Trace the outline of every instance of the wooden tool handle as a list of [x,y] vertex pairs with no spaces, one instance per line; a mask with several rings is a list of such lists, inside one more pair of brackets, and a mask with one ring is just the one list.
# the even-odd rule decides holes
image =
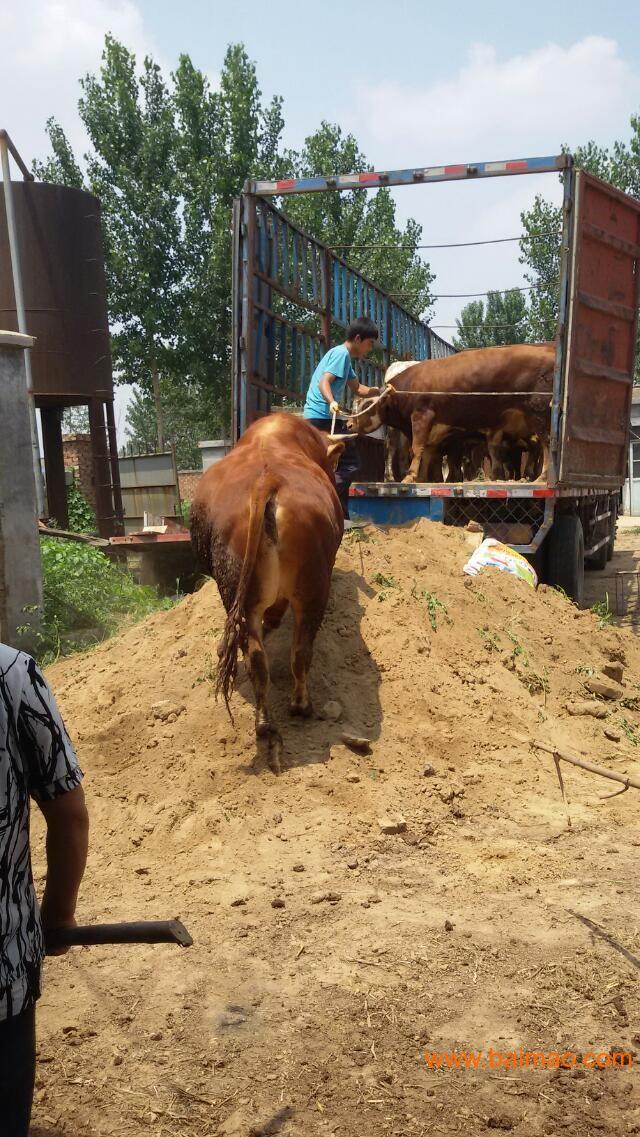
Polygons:
[[193,941],[187,930],[178,919],[164,921],[144,921],[107,924],[85,925],[46,930],[45,935],[45,951],[64,946],[137,943],[175,943],[184,947],[192,946]]

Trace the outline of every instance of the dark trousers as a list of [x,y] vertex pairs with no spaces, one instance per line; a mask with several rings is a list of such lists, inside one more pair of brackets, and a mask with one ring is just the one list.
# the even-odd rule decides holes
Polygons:
[[3,1137],[27,1137],[30,1119],[35,1079],[35,1005],[15,1017],[0,1021],[0,1132]]
[[[349,488],[355,477],[359,464],[355,437],[352,442],[347,442],[338,463],[335,473],[336,488],[343,510],[344,518],[349,519]],[[326,433],[331,433],[331,419],[309,418],[307,421],[320,430]],[[333,432],[340,435],[348,433],[345,422],[337,419]]]

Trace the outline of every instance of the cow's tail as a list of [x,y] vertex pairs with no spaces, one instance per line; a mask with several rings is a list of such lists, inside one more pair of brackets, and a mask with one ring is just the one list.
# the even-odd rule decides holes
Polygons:
[[220,647],[215,690],[216,696],[223,695],[227,709],[231,718],[229,699],[237,673],[237,657],[238,649],[246,635],[246,616],[245,607],[247,591],[254,570],[259,547],[263,532],[265,512],[269,501],[278,487],[280,479],[266,471],[256,481],[251,494],[249,520],[246,545],[239,579],[234,600],[228,612]]

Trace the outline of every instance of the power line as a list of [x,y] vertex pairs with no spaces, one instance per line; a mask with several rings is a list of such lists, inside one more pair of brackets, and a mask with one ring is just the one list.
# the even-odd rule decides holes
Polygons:
[[435,324],[429,324],[429,328],[437,328],[454,329],[460,331],[473,330],[482,329],[480,330],[491,329],[508,329],[521,327],[521,320],[515,323],[505,324],[494,324],[490,325],[486,324],[474,325],[465,324],[461,325],[457,324],[453,325]]
[[[438,300],[446,298],[459,298],[482,297],[488,296],[493,293],[524,292],[546,287],[545,285],[538,284],[529,286],[513,286],[509,288],[501,289],[494,289],[484,292],[479,292],[460,294],[434,294],[430,300]],[[417,291],[389,295],[394,299],[408,298],[419,295],[421,291]]]
[[388,244],[348,244],[329,246],[330,251],[341,249],[380,250],[411,251],[426,249],[436,249],[481,246],[490,244],[507,243],[526,241],[547,241],[551,235],[541,235],[537,236],[522,236],[453,243],[437,244],[404,245]]

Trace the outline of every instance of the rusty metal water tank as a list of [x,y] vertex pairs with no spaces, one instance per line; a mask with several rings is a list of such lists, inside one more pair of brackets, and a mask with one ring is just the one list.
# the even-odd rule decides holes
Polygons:
[[[85,403],[89,398],[112,399],[113,390],[99,201],[92,194],[73,188],[38,182],[12,181],[28,332],[37,338],[31,356],[34,393],[37,405]],[[3,187],[0,182],[0,328],[18,330],[12,279]]]

